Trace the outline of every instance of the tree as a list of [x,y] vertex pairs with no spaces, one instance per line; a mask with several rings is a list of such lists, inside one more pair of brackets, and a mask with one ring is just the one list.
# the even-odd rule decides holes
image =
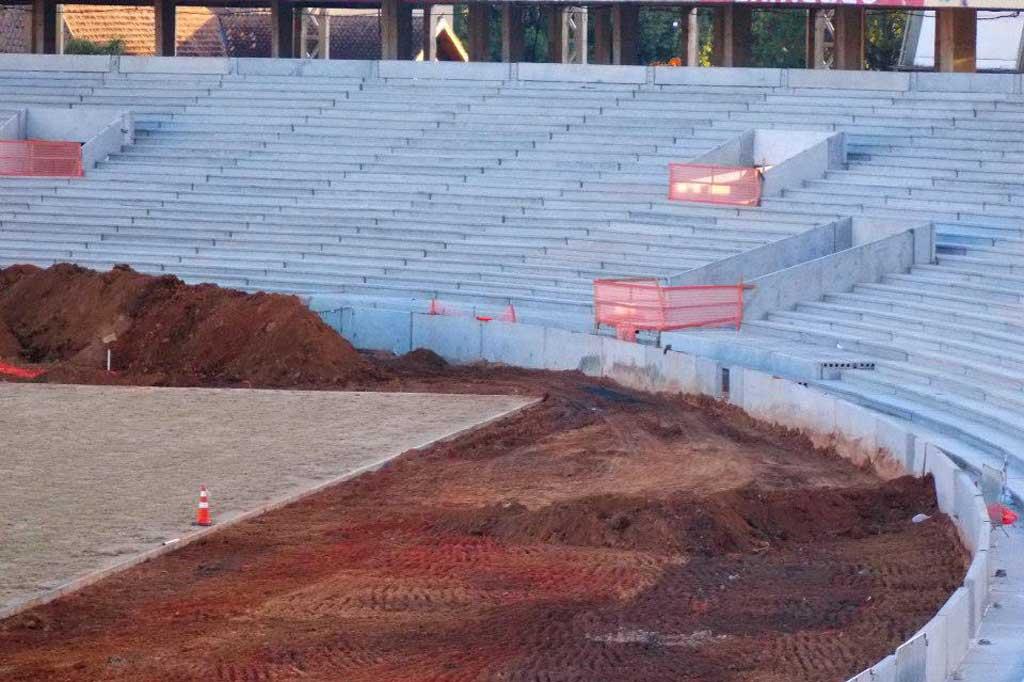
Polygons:
[[65,41],[64,48],[64,54],[95,55],[123,55],[125,48],[125,43],[123,39],[115,39],[105,42],[89,41],[91,40],[71,38]]
[[866,21],[865,52],[866,69],[875,70],[892,70],[897,66],[907,22],[908,15],[905,11],[895,10],[867,11]]
[[752,39],[751,66],[770,68],[803,68],[806,64],[806,13],[798,10],[764,10],[753,12],[752,25]]

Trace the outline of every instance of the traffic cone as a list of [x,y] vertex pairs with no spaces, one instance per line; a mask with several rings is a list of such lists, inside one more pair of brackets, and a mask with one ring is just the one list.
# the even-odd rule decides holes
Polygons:
[[209,507],[208,491],[205,485],[201,485],[195,525],[202,526],[210,526],[212,523]]

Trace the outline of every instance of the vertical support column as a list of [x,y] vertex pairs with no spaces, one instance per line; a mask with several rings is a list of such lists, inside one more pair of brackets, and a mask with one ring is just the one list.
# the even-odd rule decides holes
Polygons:
[[594,50],[593,63],[600,64],[612,64],[612,20],[610,7],[591,7],[589,11],[594,27]]
[[976,72],[977,15],[977,11],[973,9],[959,8],[935,9],[935,70],[941,72]]
[[286,0],[271,0],[271,56],[279,58],[290,58],[294,56],[295,52],[293,23],[294,25],[294,6]]
[[564,59],[563,49],[563,31],[564,27],[563,16],[563,7],[548,5],[543,8],[543,12],[545,18],[547,41],[547,62],[552,63],[562,63]]
[[712,62],[713,66],[732,67],[744,67],[750,64],[752,11],[750,7],[730,4],[714,8],[713,33],[713,49]]
[[31,27],[31,36],[32,52],[38,54],[55,54],[57,50],[57,40],[58,22],[57,3],[53,0],[32,0]]
[[292,33],[292,48],[293,52],[291,56],[297,58],[304,58],[306,57],[303,31],[309,9],[303,7],[293,6],[291,29]]
[[562,42],[561,55],[564,63],[571,63],[586,64],[588,60],[589,48],[588,25],[589,21],[587,7],[571,7],[563,10],[562,15]]
[[834,68],[841,70],[864,70],[865,19],[865,9],[861,6],[837,6],[834,11]]
[[380,12],[381,52],[381,59],[393,59],[408,60],[412,58],[412,12],[411,7],[400,0],[382,0]]
[[627,5],[617,4],[612,7],[613,24],[612,39],[612,56],[614,64],[633,65],[638,62],[636,38],[639,20],[639,8],[634,5]]
[[174,56],[176,52],[176,7],[175,0],[154,0],[155,56]]
[[423,57],[423,61],[434,61],[436,57],[436,41],[434,37],[435,24],[432,17],[432,5],[423,5],[422,10],[423,14],[422,25],[421,48]]
[[506,63],[522,61],[524,49],[523,14],[522,8],[510,3],[504,3],[501,7],[501,37],[502,61]]
[[696,16],[696,9],[690,6],[683,6],[680,11],[679,26],[679,56],[684,66],[698,66],[699,25]]
[[490,61],[489,39],[490,35],[490,13],[491,9],[488,4],[474,3],[469,5],[468,11],[469,35],[469,58],[471,62],[481,62]]
[[814,8],[807,9],[807,14],[805,18],[805,64],[806,68],[811,69],[819,68],[817,59],[818,51],[818,47],[820,42],[817,31],[817,23],[820,12]]

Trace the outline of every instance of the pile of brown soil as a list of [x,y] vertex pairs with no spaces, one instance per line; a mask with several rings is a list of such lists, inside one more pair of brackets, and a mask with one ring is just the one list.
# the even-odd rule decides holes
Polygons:
[[[278,387],[338,386],[380,378],[382,374],[295,297],[273,294],[248,294],[211,285],[188,286],[176,277],[149,277],[121,265],[104,274],[65,263],[44,270],[30,266],[16,266],[0,271],[0,355],[49,367],[42,380],[124,383],[162,385],[232,385]],[[112,350],[114,376],[105,373],[106,350]]]
[[624,550],[669,551],[690,555],[713,556],[802,543],[826,541],[838,538],[860,539],[869,535],[897,531],[914,513],[935,513],[935,502],[930,492],[931,481],[902,477],[876,487],[812,488],[795,497],[790,490],[764,490],[751,483],[739,489],[700,495],[690,492],[659,497],[606,494],[572,499],[532,510],[513,500],[470,510],[448,518],[441,531],[517,542],[539,542],[586,547],[604,547]]

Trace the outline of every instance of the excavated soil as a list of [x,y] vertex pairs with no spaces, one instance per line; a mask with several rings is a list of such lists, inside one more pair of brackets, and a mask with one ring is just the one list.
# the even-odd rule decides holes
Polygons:
[[[603,682],[844,680],[880,659],[933,615],[962,579],[966,560],[949,519],[937,512],[931,480],[882,480],[794,433],[755,422],[726,404],[634,392],[574,372],[552,373],[484,365],[451,367],[426,350],[400,358],[371,354],[355,358],[361,371],[316,382],[308,366],[288,365],[310,387],[541,395],[546,399],[533,409],[423,452],[407,454],[386,467],[125,572],[67,598],[0,622],[0,680],[336,680],[348,682],[501,681]],[[221,385],[238,375],[284,382],[284,372],[243,363],[236,372],[183,372],[167,359],[155,370],[121,373],[119,381],[184,380]],[[29,334],[0,289],[0,311],[25,351],[33,338],[61,338],[59,326]],[[148,311],[134,308],[120,341]],[[920,524],[909,521],[918,512],[932,517]],[[202,317],[184,318],[201,331]],[[51,363],[69,362],[52,350]]]
[[[159,385],[229,385],[274,387],[341,386],[355,379],[376,378],[376,372],[347,341],[335,333],[295,297],[272,294],[246,294],[211,285],[189,286],[172,276],[154,277],[137,273],[124,265],[102,274],[66,263],[43,270],[30,266],[14,266],[0,271],[0,358],[40,364],[47,370],[43,381],[125,383]],[[105,372],[107,349],[111,350],[114,376]]]

